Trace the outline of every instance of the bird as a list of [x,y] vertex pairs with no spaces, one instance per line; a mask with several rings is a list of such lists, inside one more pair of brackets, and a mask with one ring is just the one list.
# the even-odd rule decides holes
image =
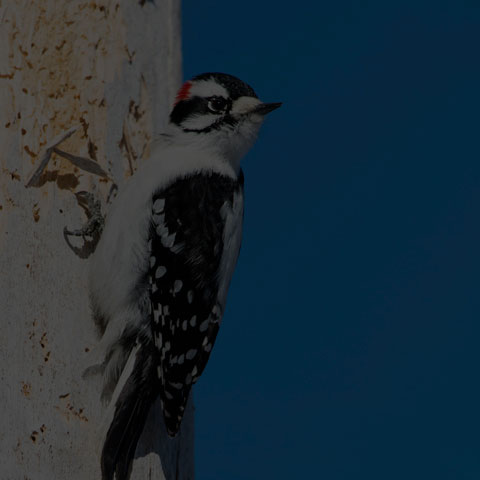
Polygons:
[[204,370],[215,342],[225,308],[228,290],[241,245],[244,202],[244,176],[240,162],[253,145],[266,115],[279,107],[282,103],[264,103],[247,83],[229,74],[212,72],[198,75],[184,83],[178,91],[165,130],[147,158],[119,192],[108,213],[100,240],[92,257],[89,278],[90,302],[94,319],[100,333],[99,349],[102,353],[101,370],[103,374],[102,400],[110,405],[112,418],[102,446],[101,465],[103,480],[128,480],[136,447],[152,405],[159,396],[167,434],[174,438],[179,430],[191,389]]

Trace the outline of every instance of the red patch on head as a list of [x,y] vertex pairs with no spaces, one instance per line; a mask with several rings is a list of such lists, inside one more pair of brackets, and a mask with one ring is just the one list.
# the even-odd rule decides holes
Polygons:
[[192,86],[192,82],[188,81],[183,84],[183,85],[179,90],[176,97],[175,101],[175,105],[179,102],[188,98],[189,98],[190,90]]

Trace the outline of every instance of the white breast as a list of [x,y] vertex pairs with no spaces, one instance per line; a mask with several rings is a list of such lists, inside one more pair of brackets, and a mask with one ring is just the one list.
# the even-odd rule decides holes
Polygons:
[[231,207],[226,201],[221,210],[222,219],[225,223],[223,240],[224,244],[224,248],[220,263],[219,274],[219,286],[218,299],[223,311],[225,307],[228,290],[233,273],[237,260],[241,244],[243,223],[243,207],[244,203],[242,190],[238,190],[234,195]]
[[[108,213],[104,230],[102,236],[90,263],[90,292],[94,308],[104,319],[107,325],[105,342],[111,345],[118,339],[127,325],[138,329],[145,320],[142,314],[142,303],[146,300],[139,298],[135,303],[135,296],[139,294],[134,290],[142,274],[147,271],[149,258],[148,239],[152,194],[170,185],[173,181],[186,175],[204,171],[213,171],[236,179],[236,175],[231,166],[220,157],[188,147],[169,145],[161,145],[122,189]],[[222,288],[222,299],[225,295],[238,252],[236,236],[237,221],[234,212],[238,205],[230,212],[225,212],[227,222],[229,226],[225,231],[225,243],[233,245],[224,252],[235,252],[234,259],[230,258],[231,254],[227,253],[222,260],[228,281]]]

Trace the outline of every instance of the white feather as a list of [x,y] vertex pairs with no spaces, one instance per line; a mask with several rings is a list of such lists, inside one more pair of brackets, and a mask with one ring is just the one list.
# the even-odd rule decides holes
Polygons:
[[236,179],[236,173],[229,162],[215,153],[200,149],[194,149],[189,145],[180,146],[163,141],[145,164],[134,175],[119,194],[109,212],[101,239],[91,260],[90,279],[90,293],[95,313],[104,319],[107,327],[98,348],[96,362],[101,363],[121,337],[127,326],[134,331],[140,331],[146,318],[144,314],[148,301],[147,294],[137,302],[131,302],[139,279],[149,267],[148,237],[152,203],[152,195],[157,191],[164,189],[176,179],[202,171],[218,173]]
[[225,223],[223,240],[224,246],[223,253],[221,258],[218,278],[220,279],[218,295],[218,301],[221,306],[223,312],[225,307],[228,290],[237,260],[240,248],[242,235],[243,205],[243,193],[239,191],[234,194],[233,202],[231,208],[227,201],[223,206],[221,212],[222,217]]
[[219,84],[213,79],[203,80],[197,81],[193,83],[189,91],[189,98],[196,96],[207,98],[213,96],[220,96],[226,98],[229,96],[226,88]]
[[[120,346],[119,340],[128,332],[133,337],[137,334],[147,335],[150,303],[147,289],[143,292],[138,291],[139,280],[149,268],[150,254],[148,246],[149,224],[152,212],[152,196],[168,186],[174,181],[199,172],[214,172],[236,180],[240,169],[240,161],[255,141],[263,119],[260,115],[247,113],[260,102],[256,99],[241,97],[234,102],[232,112],[238,121],[236,125],[204,133],[186,132],[180,126],[170,123],[165,134],[153,145],[151,156],[132,177],[118,195],[108,215],[102,236],[90,263],[90,294],[95,315],[101,319],[100,324],[105,327],[102,339],[95,351],[94,363],[104,366],[105,380],[104,396],[110,394],[131,352]],[[225,222],[224,243],[225,249],[221,259],[218,303],[224,311],[228,288],[240,247],[243,209],[243,196],[236,193],[232,208],[225,206],[221,213]],[[191,93],[202,96],[215,95],[227,96],[226,90],[214,82],[197,82]]]

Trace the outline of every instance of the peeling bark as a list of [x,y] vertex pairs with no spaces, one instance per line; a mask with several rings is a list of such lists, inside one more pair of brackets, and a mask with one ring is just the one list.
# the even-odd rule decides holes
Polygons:
[[[181,79],[180,62],[180,0],[156,2],[128,0],[74,0],[66,2],[55,0],[0,0],[0,269],[0,376],[2,384],[0,391],[0,443],[2,479],[100,479],[99,458],[102,440],[98,434],[104,408],[100,403],[100,379],[82,380],[81,373],[97,340],[89,309],[86,284],[87,255],[76,255],[64,239],[64,230],[79,228],[86,220],[84,191],[101,200],[103,212],[108,211],[107,199],[114,183],[121,187],[149,151],[152,137],[163,129],[173,97]],[[157,410],[150,412],[150,421],[139,444],[131,478],[193,478],[193,410],[191,406],[182,437],[167,444],[157,433],[156,427],[162,420]],[[71,242],[83,240],[70,236]]]

